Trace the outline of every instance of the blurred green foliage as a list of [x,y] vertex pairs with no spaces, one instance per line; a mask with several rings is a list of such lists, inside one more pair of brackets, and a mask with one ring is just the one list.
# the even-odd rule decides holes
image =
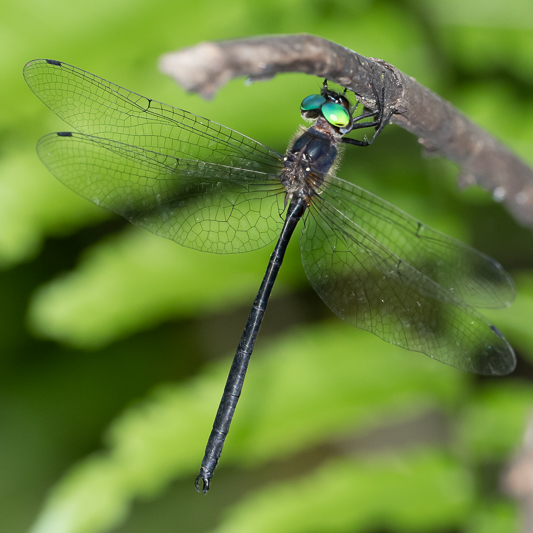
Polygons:
[[308,32],[333,40],[364,55],[383,58],[444,97],[533,165],[533,17],[528,0],[401,1],[273,0],[265,4],[243,0],[183,2],[150,1],[5,2],[0,23],[0,51],[3,67],[0,131],[0,313],[0,531],[41,533],[240,532],[464,531],[470,533],[516,531],[518,518],[516,505],[500,493],[499,472],[518,449],[533,400],[529,360],[533,359],[533,240],[530,230],[521,227],[483,190],[456,191],[456,168],[446,160],[424,159],[415,137],[392,125],[369,150],[347,150],[339,173],[442,231],[462,239],[500,261],[515,277],[519,296],[512,308],[485,313],[499,326],[521,356],[516,374],[498,379],[473,377],[391,346],[332,317],[304,279],[296,238],[288,251],[254,354],[241,402],[209,496],[196,495],[193,485],[231,359],[271,249],[235,256],[212,256],[189,250],[117,221],[57,183],[34,155],[37,138],[65,126],[26,88],[21,72],[26,60],[43,57],[66,61],[140,93],[221,122],[282,152],[300,122],[298,103],[321,84],[321,79],[289,74],[249,86],[235,79],[210,102],[186,94],[155,69],[160,54],[209,40],[278,33]]

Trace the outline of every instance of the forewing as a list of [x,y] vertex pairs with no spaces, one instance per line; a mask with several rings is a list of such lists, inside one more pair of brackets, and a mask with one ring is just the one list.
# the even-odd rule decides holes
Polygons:
[[175,241],[184,246],[215,253],[233,253],[254,250],[271,242],[278,236],[282,224],[281,213],[283,209],[284,189],[276,175],[176,157],[98,137],[66,132],[49,134],[39,141],[37,149],[40,158],[54,176],[75,192],[98,205],[121,215],[133,223],[156,234]]
[[[340,202],[330,203],[335,196],[324,192],[315,198],[309,209],[301,239],[301,251],[305,271],[310,282],[323,301],[341,318],[353,325],[371,332],[386,341],[410,350],[421,352],[444,363],[462,370],[490,375],[503,375],[512,371],[516,363],[513,350],[496,327],[447,288],[443,287],[379,242],[376,236],[394,238],[387,228],[391,224],[372,214],[377,207],[373,197],[360,196],[372,202],[359,208],[367,227],[376,230],[372,235],[338,210]],[[398,248],[409,250],[405,240]],[[403,234],[403,229],[398,231],[399,240]],[[412,257],[419,257],[413,250]]]
[[180,109],[149,99],[75,67],[58,61],[39,59],[27,63],[24,69],[25,79],[32,91],[55,113],[66,122],[81,133],[112,139],[121,143],[151,150],[173,157],[198,160],[268,173],[276,173],[283,168],[280,155],[262,144],[222,125]]
[[457,297],[473,307],[497,308],[509,306],[515,298],[515,287],[511,277],[498,262],[469,246],[428,227],[393,205],[351,183],[331,176],[320,195],[322,202],[328,204],[328,209],[341,213],[356,225],[359,233],[371,236],[394,255]]

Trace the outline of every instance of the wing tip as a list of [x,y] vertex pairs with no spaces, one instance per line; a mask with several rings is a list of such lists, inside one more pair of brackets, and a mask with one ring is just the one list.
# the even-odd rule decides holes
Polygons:
[[498,337],[495,339],[480,352],[476,358],[475,372],[483,375],[492,376],[504,376],[510,374],[516,369],[517,363],[515,352],[498,328],[492,324],[488,327]]

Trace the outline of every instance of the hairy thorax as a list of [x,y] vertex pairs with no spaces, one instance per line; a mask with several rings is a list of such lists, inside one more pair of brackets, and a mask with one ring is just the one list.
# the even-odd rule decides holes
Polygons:
[[287,151],[284,158],[284,164],[285,168],[280,177],[282,183],[287,191],[287,201],[292,197],[297,196],[305,198],[309,206],[313,196],[320,193],[322,187],[329,173],[335,171],[339,158],[338,144],[342,136],[335,131],[324,119],[318,119],[316,123],[311,127],[298,132],[293,143]]

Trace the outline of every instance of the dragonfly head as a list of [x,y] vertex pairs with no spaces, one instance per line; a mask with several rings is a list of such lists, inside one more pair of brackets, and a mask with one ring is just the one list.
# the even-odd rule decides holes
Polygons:
[[353,121],[350,110],[350,103],[344,95],[328,89],[325,81],[320,94],[315,94],[308,96],[301,102],[300,109],[302,116],[307,119],[315,119],[321,116],[342,135],[349,133],[353,127]]

